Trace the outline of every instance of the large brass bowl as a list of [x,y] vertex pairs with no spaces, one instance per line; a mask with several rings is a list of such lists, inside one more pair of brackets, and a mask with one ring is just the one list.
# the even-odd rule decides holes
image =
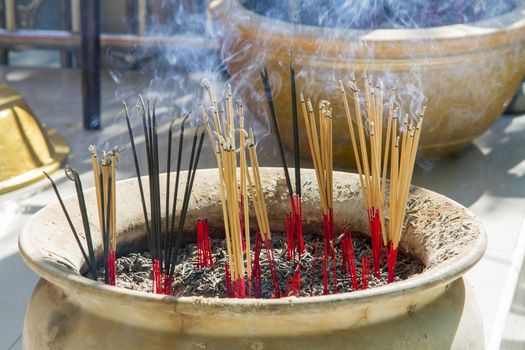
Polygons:
[[[352,161],[348,130],[337,88],[337,81],[348,79],[351,71],[355,71],[358,77],[365,69],[376,77],[388,77],[391,81],[397,79],[400,86],[411,85],[415,90],[420,89],[426,98],[427,112],[420,143],[420,156],[441,156],[457,151],[488,129],[504,110],[525,73],[525,56],[523,52],[525,33],[525,10],[523,5],[508,13],[482,22],[418,29],[383,29],[369,31],[314,27],[280,21],[259,15],[247,9],[237,0],[216,0],[211,2],[210,9],[221,28],[222,50],[228,69],[234,80],[241,76],[245,84],[239,91],[245,101],[258,118],[267,117],[260,107],[265,105],[255,60],[264,60],[275,88],[275,100],[281,131],[287,146],[292,147],[291,101],[288,62],[290,49],[295,53],[298,75],[298,90],[318,101],[322,98],[331,100],[336,117],[334,128],[334,158],[339,167]],[[307,137],[301,137],[302,152],[308,152]],[[405,96],[402,101],[405,105],[410,99]]]

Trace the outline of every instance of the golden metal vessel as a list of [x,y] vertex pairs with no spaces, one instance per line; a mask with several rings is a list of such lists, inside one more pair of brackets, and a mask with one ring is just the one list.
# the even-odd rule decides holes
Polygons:
[[52,172],[58,169],[69,153],[69,147],[65,139],[55,130],[44,126],[38,121],[20,93],[8,85],[0,84],[0,194],[14,190],[39,180],[43,177],[43,171]]

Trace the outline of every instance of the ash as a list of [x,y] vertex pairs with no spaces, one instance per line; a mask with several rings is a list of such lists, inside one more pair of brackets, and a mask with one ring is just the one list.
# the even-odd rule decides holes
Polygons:
[[[179,258],[175,271],[172,295],[179,296],[226,297],[225,278],[225,265],[228,261],[226,248],[224,240],[211,240],[214,268],[197,269],[197,244],[191,244],[181,247]],[[304,235],[305,251],[301,259],[301,284],[300,297],[323,295],[322,253],[323,249],[322,239],[311,235]],[[117,258],[117,287],[147,292],[151,292],[151,258],[149,252],[133,253]],[[291,281],[293,275],[297,269],[297,264],[287,260],[286,238],[281,235],[272,235],[274,259],[281,291],[284,295],[287,288],[287,281]],[[368,288],[373,288],[387,284],[387,270],[386,261],[382,261],[381,279],[378,279],[372,275],[371,257],[372,253],[369,241],[355,234],[352,239],[355,255],[355,262],[359,283],[361,287],[362,257],[366,256],[370,257],[369,266]],[[424,267],[420,261],[398,252],[395,281],[403,280],[422,272]],[[263,298],[273,298],[274,289],[265,249],[263,248],[260,255],[262,290]],[[353,291],[352,282],[348,273],[341,274],[342,253],[339,247],[340,242],[336,242],[337,274],[337,293]],[[334,294],[333,261],[329,259],[327,265],[329,294]],[[316,242],[318,242],[318,251],[315,261],[315,276],[312,284],[312,268]],[[104,282],[104,269],[99,269],[99,282]]]

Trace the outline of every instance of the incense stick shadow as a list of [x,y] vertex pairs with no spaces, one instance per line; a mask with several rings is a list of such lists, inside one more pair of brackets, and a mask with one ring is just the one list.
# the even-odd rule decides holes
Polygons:
[[420,161],[415,169],[413,185],[424,187],[445,195],[468,207],[477,201],[482,195],[487,194],[494,197],[505,197],[518,198],[525,197],[525,169],[520,164],[524,159],[523,149],[525,142],[523,135],[525,127],[511,127],[512,119],[503,118],[499,120],[488,133],[484,134],[479,140],[457,153],[445,158]]
[[418,161],[414,169],[414,173],[412,185],[419,186],[442,194],[460,203],[465,206],[469,206],[477,201],[482,195],[486,189],[484,182],[482,181],[483,173],[483,165],[486,161],[483,154],[479,148],[472,144],[457,153],[448,157],[428,159],[422,161]]
[[23,214],[34,214],[44,207],[43,205],[24,205],[20,207],[22,215]]

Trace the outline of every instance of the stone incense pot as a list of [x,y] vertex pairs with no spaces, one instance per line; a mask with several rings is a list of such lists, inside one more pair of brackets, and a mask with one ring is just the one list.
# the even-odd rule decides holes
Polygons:
[[[209,7],[221,29],[222,55],[234,80],[240,77],[247,87],[240,90],[243,100],[259,119],[268,114],[257,106],[267,106],[255,61],[263,60],[266,64],[276,92],[274,97],[282,135],[292,135],[292,124],[288,52],[293,51],[296,58],[296,72],[304,72],[297,75],[298,93],[302,92],[316,103],[321,99],[329,99],[334,109],[334,160],[340,165],[354,162],[351,148],[347,147],[349,140],[348,128],[338,88],[338,80],[348,80],[353,70],[359,79],[365,69],[376,78],[399,81],[399,87],[411,85],[426,97],[427,110],[418,156],[424,157],[446,155],[461,149],[488,129],[505,109],[525,74],[525,56],[523,52],[525,40],[525,7],[522,3],[510,12],[481,22],[415,29],[390,29],[362,30],[318,27],[286,22],[260,15],[248,9],[238,0],[212,0]],[[414,96],[404,95],[402,104],[414,114],[417,107],[408,107],[406,102],[416,100],[422,96],[415,92]],[[307,137],[300,140],[303,154],[308,154]],[[292,136],[282,138],[288,148],[292,148]]]
[[[41,278],[34,290],[26,315],[23,334],[23,349],[143,349],[166,348],[189,349],[314,349],[374,348],[379,349],[480,349],[484,347],[482,325],[476,302],[461,276],[482,257],[486,246],[486,237],[479,221],[471,212],[453,201],[430,191],[414,187],[411,192],[407,217],[411,220],[400,246],[401,250],[419,259],[426,267],[422,273],[403,281],[372,289],[326,296],[276,299],[272,300],[161,296],[103,285],[83,277],[86,266],[58,204],[49,205],[33,216],[24,228],[19,240],[20,251],[24,260]],[[207,216],[211,232],[221,232],[222,216],[216,170],[210,169],[197,172],[185,230],[186,239],[191,239],[195,234],[195,222],[198,217]],[[143,220],[136,178],[118,182],[117,206],[119,253],[125,253],[129,247],[144,241]],[[349,225],[361,232],[369,232],[357,175],[334,172],[335,221],[337,229]],[[272,228],[276,233],[284,228],[284,216],[288,209],[285,180],[280,169],[262,168],[261,172]],[[314,171],[304,170],[303,206],[306,232],[322,234],[322,223]],[[86,199],[92,227],[97,227],[95,191],[86,190]],[[80,215],[76,213],[76,196],[65,199],[77,227],[81,227]],[[100,252],[99,232],[94,232],[95,244]]]

